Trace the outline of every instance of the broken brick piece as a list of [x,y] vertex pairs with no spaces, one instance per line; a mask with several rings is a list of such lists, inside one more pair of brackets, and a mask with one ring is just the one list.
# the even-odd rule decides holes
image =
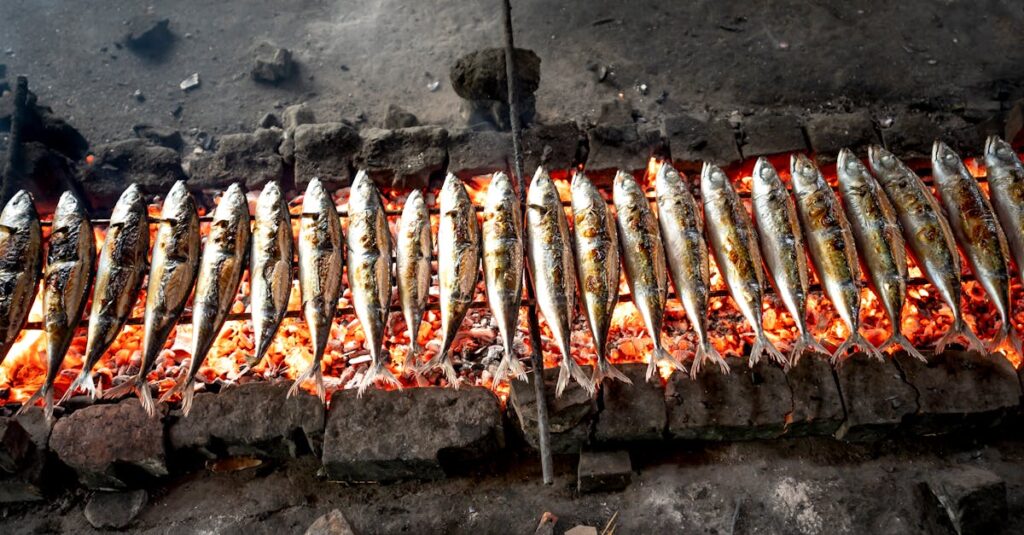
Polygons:
[[840,391],[846,411],[846,418],[835,434],[836,438],[848,441],[871,441],[883,438],[895,430],[906,416],[917,411],[917,397],[913,387],[906,383],[892,360],[879,361],[863,353],[856,353],[841,363],[836,372]]

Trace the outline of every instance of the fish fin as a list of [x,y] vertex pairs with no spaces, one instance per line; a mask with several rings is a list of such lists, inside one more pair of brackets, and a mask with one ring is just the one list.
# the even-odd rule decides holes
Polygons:
[[915,348],[911,342],[902,332],[894,331],[892,335],[880,346],[878,347],[878,351],[883,353],[890,347],[900,346],[909,355],[923,362],[928,362],[928,359],[919,351]]
[[697,377],[705,361],[710,361],[711,363],[718,364],[720,371],[724,374],[730,374],[730,368],[728,364],[719,352],[714,347],[709,341],[698,346],[694,356],[694,360],[691,366],[690,373],[691,378]]
[[167,403],[174,394],[180,394],[182,410],[184,416],[188,416],[192,405],[194,394],[194,378],[186,374],[179,377],[175,385],[158,399],[157,403]]
[[136,391],[138,394],[141,406],[151,418],[156,416],[157,414],[156,406],[149,383],[144,380],[140,380],[135,386]]
[[556,398],[561,396],[564,390],[568,385],[570,377],[578,383],[588,394],[593,395],[596,391],[596,387],[586,375],[582,368],[571,357],[563,356],[560,366],[559,374],[556,385]]
[[881,353],[865,338],[859,332],[853,332],[845,341],[841,343],[833,353],[830,360],[831,364],[835,367],[840,366],[845,359],[847,351],[855,347],[859,347],[867,354],[872,357],[884,362],[885,360]]
[[[373,364],[364,377],[358,388],[357,396],[361,397],[368,388],[379,381],[381,381],[396,387],[398,389],[402,389],[402,385],[400,382],[385,365],[386,359],[382,357],[378,362]],[[454,373],[454,368],[451,372]]]
[[794,343],[790,351],[789,360],[789,368],[796,366],[803,354],[808,350],[812,350],[820,353],[824,355],[830,355],[830,352],[825,348],[808,332],[804,332]]
[[986,351],[984,344],[967,325],[965,321],[961,318],[953,324],[947,332],[936,342],[935,349],[935,353],[942,353],[950,343],[960,337],[967,342],[968,349],[977,351],[983,353]]
[[449,352],[444,351],[439,353],[429,360],[419,369],[419,373],[423,374],[435,368],[440,368],[450,387],[457,389],[459,388],[459,378],[452,364],[449,356]]
[[521,379],[528,382],[525,368],[511,349],[506,347],[503,352],[502,358],[495,372],[492,384],[496,386],[500,384],[511,377],[517,379]]
[[69,387],[59,402],[62,404],[72,397],[75,392],[80,388],[83,389],[94,401],[96,398],[96,388],[90,372],[82,370],[76,379]]
[[418,366],[417,361],[419,356],[422,352],[422,347],[414,340],[410,340],[403,367],[403,373],[418,374]]
[[759,362],[762,355],[767,352],[769,359],[778,363],[784,368],[788,368],[788,361],[784,355],[776,348],[762,331],[756,336],[749,358],[749,366],[752,367]]
[[181,390],[181,406],[183,415],[187,417],[191,410],[194,398],[195,389],[191,381],[186,383]]
[[308,380],[313,379],[316,383],[317,394],[321,401],[325,401],[325,392],[321,367],[319,360],[315,359],[307,369],[294,381],[285,398],[290,398],[298,394],[303,383]]
[[46,390],[44,397],[44,416],[46,421],[52,426],[55,420],[54,415],[54,389],[51,387]]
[[616,380],[632,385],[632,381],[623,373],[610,363],[604,358],[599,358],[595,364],[593,373],[591,378],[591,382],[596,388],[600,386],[605,379]]
[[[29,399],[25,401],[16,413],[16,416],[23,414],[29,407],[31,407],[51,389],[45,384],[36,391],[36,392],[31,395]],[[51,399],[53,394],[50,394]]]
[[684,369],[684,366],[674,357],[660,345],[654,348],[654,351],[648,365],[646,376],[647,381],[650,381],[657,373],[657,362],[662,361],[668,362],[672,366],[673,370],[678,369]]
[[103,399],[116,399],[122,397],[136,389],[136,384],[138,380],[138,376],[136,375],[104,392]]

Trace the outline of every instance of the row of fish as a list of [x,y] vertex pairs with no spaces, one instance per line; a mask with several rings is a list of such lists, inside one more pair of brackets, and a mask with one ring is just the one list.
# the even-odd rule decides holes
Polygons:
[[[406,201],[394,245],[378,190],[368,175],[359,172],[351,189],[347,238],[330,195],[317,179],[310,182],[303,200],[298,241],[299,282],[303,314],[310,330],[314,359],[289,393],[311,378],[321,399],[326,396],[320,367],[342,286],[342,265],[346,262],[354,309],[365,333],[372,362],[359,391],[379,381],[401,385],[388,369],[383,344],[394,282],[411,341],[405,368],[423,372],[437,367],[454,387],[459,382],[449,354],[474,295],[482,263],[488,301],[505,349],[494,382],[526,375],[514,349],[525,271],[529,267],[537,302],[561,355],[558,394],[573,380],[592,392],[606,378],[629,381],[607,361],[607,342],[622,268],[654,348],[647,375],[652,377],[661,361],[674,368],[683,366],[662,346],[661,335],[670,278],[698,340],[690,374],[709,362],[729,371],[708,337],[709,258],[712,254],[734,301],[755,332],[750,364],[765,357],[784,365],[793,365],[807,348],[826,353],[805,323],[809,273],[806,250],[824,290],[851,334],[831,355],[836,363],[854,346],[880,358],[880,353],[859,332],[861,267],[895,328],[882,350],[899,345],[915,357],[924,358],[899,330],[907,285],[907,248],[953,312],[954,326],[937,342],[938,351],[957,338],[976,350],[985,348],[961,317],[958,243],[980,283],[991,298],[1003,322],[992,349],[1009,339],[1019,352],[1021,341],[1010,322],[1009,261],[1024,266],[1024,168],[1009,145],[993,136],[985,146],[991,204],[958,156],[940,141],[935,144],[932,163],[941,205],[912,170],[885,149],[871,147],[868,167],[846,149],[839,154],[837,171],[842,203],[811,160],[800,154],[791,158],[792,196],[774,167],[762,157],[753,168],[751,215],[721,168],[705,163],[700,180],[702,207],[693,199],[684,176],[663,163],[655,176],[656,213],[640,185],[628,173],[617,173],[613,187],[614,213],[586,174],[576,173],[571,185],[573,226],[571,230],[555,183],[539,168],[527,192],[525,215],[510,177],[496,172],[487,191],[480,222],[464,185],[450,174],[439,196],[438,271],[442,336],[437,354],[421,365],[418,335],[429,293],[433,247],[429,213],[423,195],[414,191]],[[233,303],[245,268],[249,267],[255,351],[248,365],[255,366],[265,355],[286,312],[292,284],[293,238],[288,206],[277,183],[268,183],[259,197],[252,223],[244,191],[235,184],[226,191],[213,213],[206,244],[202,247],[196,202],[179,181],[164,199],[149,269],[141,367],[137,375],[106,393],[110,398],[136,391],[149,414],[157,412],[146,378],[193,292],[193,356],[188,370],[162,400],[180,393],[185,414],[190,410],[196,376]],[[58,202],[42,276],[44,321],[48,352],[47,380],[26,406],[41,396],[52,415],[53,384],[92,289],[84,367],[65,396],[81,389],[98,396],[91,370],[125,325],[145,276],[150,229],[145,200],[137,186],[130,186],[116,203],[98,260],[90,222],[80,202],[68,192]],[[39,220],[29,195],[19,191],[0,216],[0,358],[6,355],[26,320],[37,288],[43,249]],[[779,297],[795,320],[800,335],[785,358],[765,336],[761,318],[765,268]],[[578,295],[598,356],[590,378],[572,357],[569,344]]]

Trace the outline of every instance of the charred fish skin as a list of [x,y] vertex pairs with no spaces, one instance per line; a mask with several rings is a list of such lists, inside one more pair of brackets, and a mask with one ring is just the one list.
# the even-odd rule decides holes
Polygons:
[[53,386],[84,311],[96,261],[96,245],[92,225],[80,200],[72,192],[65,192],[59,200],[53,217],[45,267],[43,273],[43,288],[42,299],[47,347],[47,371],[44,384],[23,406],[21,411],[25,410],[41,397],[45,398],[45,416],[48,421],[53,421]]
[[576,282],[573,252],[568,222],[555,185],[548,173],[542,166],[535,173],[527,193],[527,255],[538,308],[548,324],[562,357],[555,395],[560,396],[571,378],[592,395],[596,392],[596,387],[573,358],[570,347],[571,339],[571,327],[575,314]]
[[849,348],[859,346],[870,355],[882,360],[881,354],[859,332],[861,292],[858,283],[860,279],[860,267],[852,231],[835,193],[814,164],[805,155],[797,154],[791,157],[791,173],[799,218],[818,279],[840,317],[851,331],[849,337],[837,347],[832,356],[832,364],[838,364]]
[[436,368],[441,369],[449,385],[458,389],[459,378],[451,362],[450,350],[473,299],[478,278],[481,252],[479,227],[474,207],[462,181],[453,174],[449,173],[442,187],[439,200],[440,218],[438,233],[438,269],[440,310],[442,325],[442,338],[440,351],[421,368],[423,372]]
[[182,412],[187,416],[190,412],[194,389],[195,378],[218,335],[234,302],[247,262],[251,230],[247,199],[241,186],[236,183],[231,185],[221,198],[214,212],[200,261],[192,309],[193,317],[193,332],[192,359],[188,373],[161,401],[165,401],[176,391],[182,395]]
[[303,201],[298,242],[299,279],[304,317],[310,331],[313,353],[312,363],[294,382],[288,393],[289,397],[297,394],[302,383],[310,378],[315,381],[318,395],[322,403],[327,400],[320,363],[330,335],[330,330],[342,289],[342,280],[344,239],[338,214],[332,198],[319,179],[313,179],[308,184]]
[[145,274],[149,240],[147,206],[141,191],[137,185],[133,184],[122,193],[113,210],[98,261],[92,300],[84,365],[78,377],[65,394],[65,398],[69,397],[80,387],[84,388],[94,400],[98,394],[90,371],[114,341],[130,315],[137,298]]
[[26,322],[36,296],[42,263],[42,234],[38,215],[31,195],[22,189],[14,195],[0,213],[0,336],[0,363],[5,358]]
[[432,233],[429,213],[422,193],[418,189],[409,195],[405,203],[399,225],[396,257],[399,298],[410,341],[404,369],[413,371],[418,367],[417,359],[422,350],[418,343],[418,335],[426,307],[431,279]]
[[954,236],[978,281],[986,291],[1000,315],[1002,324],[1000,331],[991,342],[988,350],[993,351],[1012,336],[1015,348],[1020,346],[1019,339],[1013,329],[1009,284],[1010,272],[1008,265],[1009,252],[1006,238],[997,220],[992,206],[958,155],[945,143],[937,140],[933,146],[932,159],[933,177]]
[[247,364],[250,368],[259,364],[269,350],[287,309],[293,283],[292,266],[294,247],[291,218],[286,201],[277,182],[272,181],[265,185],[256,203],[255,216],[253,220],[250,273],[251,303],[251,316],[254,334],[255,352]]
[[146,380],[147,375],[159,356],[172,330],[183,312],[194,285],[198,269],[201,239],[198,213],[194,198],[186,189],[184,181],[177,181],[172,188],[164,201],[153,247],[145,305],[142,361],[138,374],[106,393],[105,397],[118,397],[133,390],[138,393],[142,407],[152,417],[156,415],[156,407]]
[[678,370],[684,367],[663,347],[661,339],[667,293],[668,276],[664,250],[658,225],[644,191],[630,174],[618,170],[613,183],[613,199],[616,209],[616,216],[622,261],[634,304],[640,312],[653,343],[654,351],[647,370],[647,380],[653,378],[657,371],[657,361],[665,361]]
[[963,318],[960,305],[961,291],[961,265],[950,225],[942,214],[938,202],[917,174],[887,150],[878,146],[871,146],[869,150],[869,160],[872,171],[894,207],[907,246],[926,277],[935,287],[951,310],[955,322],[937,343],[935,347],[936,354],[942,352],[948,343],[957,338],[967,339],[970,348],[984,351],[984,345],[968,327]]
[[502,359],[495,373],[493,383],[497,385],[504,381],[509,374],[516,378],[525,379],[526,371],[516,354],[513,345],[519,322],[519,315],[521,306],[524,265],[523,238],[523,219],[519,199],[509,176],[501,171],[493,175],[489,183],[484,205],[482,230],[483,268],[489,305],[500,332],[504,351]]
[[348,277],[355,313],[363,328],[369,347],[372,363],[359,387],[359,395],[378,381],[383,381],[401,389],[401,384],[387,368],[388,356],[383,349],[392,291],[391,267],[392,249],[392,239],[378,189],[367,173],[361,169],[353,181],[348,207],[349,224],[347,238],[347,255]]
[[763,329],[762,316],[763,283],[762,262],[751,219],[727,176],[719,167],[705,162],[701,175],[701,195],[704,205],[704,216],[709,245],[719,270],[736,305],[755,331],[755,340],[749,356],[749,366],[754,366],[767,351],[770,358],[785,367],[788,361],[767,338]]
[[596,355],[596,363],[591,381],[597,387],[605,378],[631,383],[630,379],[607,361],[607,345],[614,309],[617,304],[620,275],[619,250],[616,222],[606,202],[594,185],[583,172],[575,173],[571,186],[573,221],[573,241],[580,298],[593,339]]
[[795,366],[804,352],[809,349],[829,354],[814,338],[806,321],[806,307],[809,284],[809,271],[803,236],[794,200],[774,167],[767,158],[761,157],[756,162],[752,177],[752,211],[762,255],[769,275],[778,295],[792,316],[800,332],[800,337],[794,344],[790,353],[790,366]]
[[899,222],[894,209],[881,187],[860,159],[849,148],[840,150],[837,161],[837,174],[843,204],[855,243],[860,252],[859,259],[866,270],[871,287],[883,306],[892,324],[892,335],[879,348],[880,353],[893,346],[901,346],[910,355],[922,361],[927,360],[902,333],[902,310],[906,300],[908,272],[906,250]]
[[1010,253],[1020,277],[1024,282],[1024,166],[1011,146],[997,136],[991,136],[986,140],[985,151],[985,159],[990,198],[992,206],[1007,240]]

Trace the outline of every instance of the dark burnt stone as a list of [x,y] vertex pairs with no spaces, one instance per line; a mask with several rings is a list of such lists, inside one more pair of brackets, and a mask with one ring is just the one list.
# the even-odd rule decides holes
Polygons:
[[[895,115],[891,124],[887,127],[880,129],[885,147],[902,158],[909,159],[919,158],[926,159],[930,158],[933,143],[936,139],[941,139],[950,143],[955,148],[959,148],[962,143],[958,140],[962,133],[957,133],[958,129],[969,126],[964,123],[951,120],[946,122],[942,117],[916,112],[905,111]],[[975,150],[980,151],[980,145]]]
[[140,55],[156,59],[164,57],[173,44],[174,36],[169,27],[169,19],[150,14],[146,14],[131,18],[128,22],[126,32],[120,42],[129,49]]
[[599,181],[612,177],[617,170],[631,171],[645,168],[652,153],[661,143],[661,134],[657,129],[649,125],[637,126],[632,116],[632,111],[626,103],[617,100],[603,104],[601,113],[595,125],[587,131],[589,148],[586,164],[588,176]]
[[835,437],[847,441],[872,441],[886,437],[897,428],[907,415],[917,412],[917,396],[914,388],[905,382],[891,358],[883,362],[858,352],[845,360],[835,372],[846,411],[846,419],[836,432]]
[[743,141],[740,147],[743,158],[749,158],[760,156],[805,151],[807,147],[800,118],[790,114],[767,112],[762,112],[744,118],[741,127]]
[[727,357],[732,372],[724,375],[717,366],[705,367],[695,380],[677,372],[669,381],[667,389],[668,413],[668,433],[672,438],[690,440],[732,441],[776,438],[783,433],[787,417],[793,406],[792,396],[783,370],[773,364],[763,361],[750,368],[746,359]]
[[432,177],[439,178],[445,167],[447,152],[448,133],[445,129],[434,126],[421,126],[393,130],[373,129],[364,132],[362,148],[356,159],[357,168],[366,170],[378,185],[405,190],[425,188]]
[[413,127],[420,125],[417,117],[412,113],[394,104],[389,104],[386,109],[385,116],[383,123],[383,128],[388,129],[393,129]]
[[1001,134],[1006,141],[1012,144],[1016,141],[1021,131],[1024,130],[1024,98],[1015,102],[1012,106],[1006,113],[1004,120],[1004,129]]
[[646,379],[647,365],[631,363],[617,366],[633,383],[629,384],[619,381],[606,381],[602,388],[603,408],[597,418],[594,437],[597,442],[626,442],[663,439],[667,420],[665,400],[665,390],[658,375],[649,383]]
[[544,165],[550,169],[570,169],[580,163],[578,156],[583,133],[575,122],[564,122],[544,125],[537,124],[523,130],[522,137],[524,165],[524,173],[529,177],[534,173],[538,166]]
[[405,479],[437,479],[468,464],[479,460],[501,448],[504,443],[503,423],[498,399],[488,390],[479,386],[459,389],[418,388],[396,391],[368,390],[361,399],[353,390],[339,391],[333,395],[327,420],[322,459],[327,476],[334,480],[383,481]]
[[1012,411],[1016,411],[1020,404],[1021,390],[1016,371],[1010,362],[1000,354],[988,355],[964,351],[947,351],[931,357],[927,364],[901,352],[895,355],[895,359],[906,380],[917,391],[918,411],[906,419],[908,431],[918,434],[932,434],[962,431],[966,428],[979,428],[993,426]]
[[311,524],[305,532],[305,535],[356,535],[343,513],[337,509],[333,510],[321,516]]
[[786,428],[786,436],[832,435],[844,421],[845,414],[840,393],[827,355],[807,353],[787,372],[787,378],[793,397],[793,409],[789,423]]
[[148,484],[155,478],[167,475],[164,444],[164,426],[159,419],[149,417],[135,398],[113,404],[101,404],[83,408],[58,420],[51,434],[50,447],[61,461],[76,472],[81,483],[90,488],[119,488]]
[[258,123],[258,128],[283,128],[283,124],[280,118],[276,113],[268,112],[262,115]]
[[9,474],[17,472],[21,465],[32,453],[35,448],[30,435],[15,418],[11,417],[0,418],[0,470]]
[[296,188],[303,192],[312,178],[318,178],[328,186],[337,187],[349,186],[353,177],[352,170],[353,160],[359,151],[362,143],[359,133],[350,125],[343,123],[322,123],[318,124],[304,124],[295,128],[293,138]]
[[70,159],[76,161],[84,157],[88,152],[89,144],[82,134],[64,119],[55,115],[50,107],[37,104],[37,96],[29,92],[26,103],[28,109],[21,127],[22,142],[37,142],[61,153]]
[[83,513],[90,525],[97,529],[113,529],[118,530],[127,528],[147,503],[148,495],[146,491],[141,490],[118,492],[100,491],[95,493],[86,504]]
[[38,210],[42,213],[51,213],[55,208],[59,197],[64,191],[75,187],[75,168],[74,163],[61,153],[51,149],[41,143],[35,142],[28,142],[21,145],[21,155],[19,159],[17,176],[21,178],[19,187],[32,193]]
[[65,479],[51,459],[48,450],[50,428],[40,407],[31,407],[24,412],[15,416],[0,418],[0,503],[15,503],[41,500]]
[[976,125],[968,123],[963,117],[957,114],[941,113],[935,116],[940,134],[939,138],[964,156],[971,155],[979,155],[983,153],[985,138],[984,132]]
[[215,151],[192,156],[188,161],[189,175],[189,188],[194,189],[224,189],[234,182],[243,182],[249,190],[258,190],[271,181],[280,181],[284,175],[284,163],[278,152],[282,139],[282,130],[277,128],[260,128],[253,133],[231,134],[220,137]]
[[295,71],[295,67],[291,51],[265,41],[258,44],[253,51],[254,58],[250,74],[255,81],[273,84],[278,84],[287,80],[292,77]]
[[628,451],[582,451],[579,457],[577,485],[579,493],[609,492],[622,490],[629,485],[632,475],[632,466]]
[[739,161],[741,157],[736,141],[735,129],[725,120],[720,118],[703,119],[690,115],[681,115],[665,118],[663,125],[662,132],[669,145],[672,159],[679,169],[690,172],[699,171],[702,163],[706,161],[720,165],[726,165]]
[[152,144],[140,139],[130,139],[95,147],[93,164],[80,167],[80,184],[95,209],[109,209],[115,204],[120,195],[129,184],[138,184],[146,194],[164,194],[169,190],[175,181],[187,178],[182,168],[179,154],[175,150]]
[[317,397],[301,394],[287,399],[288,385],[254,382],[223,390],[217,394],[197,393],[189,416],[174,420],[168,427],[168,442],[172,450],[190,450],[209,458],[221,456],[254,455],[266,458],[284,458],[298,456],[301,452],[311,451],[318,455],[322,447],[324,427],[324,407]]
[[448,171],[464,179],[501,170],[508,170],[512,161],[511,148],[511,134],[502,132],[490,131],[476,131],[467,129],[449,134],[448,140]]
[[314,111],[306,103],[302,103],[286,107],[282,115],[283,129],[288,130],[293,129],[304,124],[311,124],[316,123],[316,117]]
[[811,148],[816,154],[816,158],[821,162],[830,163],[835,161],[841,149],[847,148],[863,158],[867,153],[867,147],[880,142],[871,117],[865,110],[845,113],[821,113],[813,114],[806,120],[806,129]]
[[[598,410],[596,400],[575,382],[570,382],[560,397],[555,396],[558,372],[558,368],[544,369],[543,375],[549,421],[551,450],[555,453],[564,454],[576,454],[589,440],[591,427]],[[537,411],[536,398],[533,383],[534,375],[532,371],[528,376],[530,383],[520,380],[512,380],[508,405],[514,412],[521,431],[527,442],[533,449],[539,449],[539,441],[537,429]],[[583,368],[589,377],[592,369],[588,366]]]
[[[507,102],[507,80],[504,48],[489,48],[472,52],[461,57],[451,66],[450,75],[453,90],[462,98],[468,100],[490,100]],[[515,48],[514,55],[517,83],[517,94],[521,100],[531,95],[539,88],[541,59],[533,50]]]
[[928,473],[919,485],[919,491],[922,501],[922,517],[921,526],[926,533],[956,533],[962,535],[979,535],[1002,532],[1008,517],[1007,485],[999,476],[987,470],[967,465],[962,465]]
[[171,128],[167,128],[145,124],[138,124],[133,127],[133,131],[136,136],[141,139],[146,140],[153,144],[173,149],[180,152],[184,146],[184,141],[180,131]]

